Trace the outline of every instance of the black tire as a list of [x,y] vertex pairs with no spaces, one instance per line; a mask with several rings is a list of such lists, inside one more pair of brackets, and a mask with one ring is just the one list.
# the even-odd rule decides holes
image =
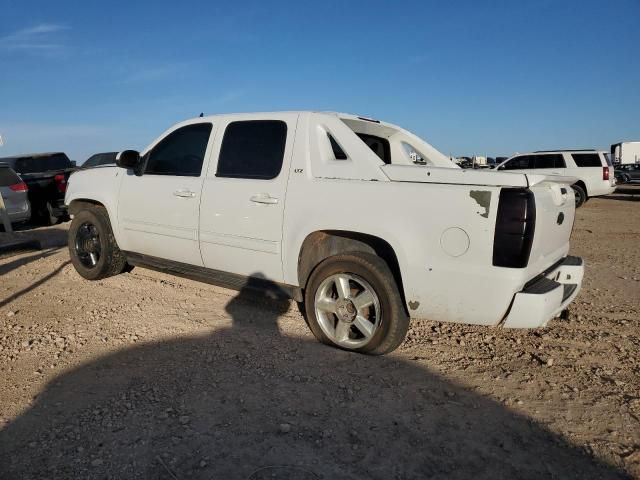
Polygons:
[[[87,280],[98,280],[122,273],[127,267],[126,258],[117,245],[110,223],[107,211],[103,207],[91,206],[76,213],[70,225],[68,236],[68,247],[71,260],[77,272]],[[77,243],[81,240],[79,230],[90,228],[98,233],[94,245],[99,248],[99,255],[94,266],[89,266]]]
[[582,206],[587,200],[587,195],[585,191],[580,185],[574,184],[572,187],[574,191],[575,195],[575,207],[576,209]]
[[[313,334],[320,342],[346,350],[375,355],[380,355],[388,353],[394,350],[404,341],[409,325],[409,318],[396,282],[392,273],[387,264],[378,256],[366,253],[351,253],[329,257],[319,264],[312,273],[305,288],[305,318]],[[316,316],[315,299],[317,290],[326,279],[337,274],[352,274],[364,279],[372,288],[378,298],[381,315],[379,321],[379,325],[366,345],[358,348],[347,348],[332,341],[323,331]]]

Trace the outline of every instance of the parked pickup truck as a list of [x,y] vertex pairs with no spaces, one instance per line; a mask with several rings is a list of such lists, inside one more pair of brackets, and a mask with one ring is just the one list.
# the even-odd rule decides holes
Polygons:
[[28,187],[28,195],[31,206],[32,219],[51,225],[56,224],[67,215],[64,199],[68,177],[76,168],[66,155],[61,152],[48,153],[28,154],[4,158],[0,158],[0,163],[6,163],[19,174]]
[[[302,304],[310,329],[321,342],[359,352],[384,355],[403,342],[411,317],[492,326],[528,328],[543,326],[567,307],[580,291],[584,269],[582,259],[568,255],[575,210],[571,177],[461,169],[423,140],[397,126],[358,116],[334,113],[289,112],[223,115],[198,118],[174,125],[141,153],[130,150],[118,153],[117,166],[79,171],[71,176],[65,200],[73,219],[69,232],[69,250],[73,265],[82,277],[94,280],[121,273],[130,266],[143,266],[211,283],[236,288],[274,285]],[[422,160],[419,166],[411,160],[418,155]]]

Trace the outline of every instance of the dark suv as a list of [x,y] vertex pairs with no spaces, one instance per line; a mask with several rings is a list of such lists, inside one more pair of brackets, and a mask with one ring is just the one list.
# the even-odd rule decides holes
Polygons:
[[68,215],[64,203],[64,197],[66,190],[68,177],[76,168],[65,153],[59,152],[52,153],[45,153],[18,155],[12,157],[0,158],[0,163],[5,163],[18,173],[28,187],[28,194],[31,207],[32,219],[49,224],[55,224]]

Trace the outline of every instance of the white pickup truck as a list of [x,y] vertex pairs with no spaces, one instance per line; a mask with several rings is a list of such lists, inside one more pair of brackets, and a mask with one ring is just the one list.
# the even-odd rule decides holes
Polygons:
[[462,170],[426,142],[398,126],[350,114],[304,112],[217,115],[193,119],[174,125],[140,154],[132,149],[119,153],[116,166],[78,171],[71,176],[65,199],[73,219],[69,232],[69,250],[73,264],[82,277],[94,280],[117,274],[132,266],[142,266],[232,288],[251,286],[276,287],[302,304],[309,326],[319,341],[345,349],[374,354],[389,353],[403,341],[411,317],[492,326],[529,328],[544,326],[578,295],[584,271],[582,259],[568,255],[575,210],[571,178],[490,171]]

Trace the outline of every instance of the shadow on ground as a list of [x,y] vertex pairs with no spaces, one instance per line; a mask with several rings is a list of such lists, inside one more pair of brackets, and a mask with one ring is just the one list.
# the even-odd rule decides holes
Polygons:
[[23,289],[18,291],[7,297],[3,299],[0,299],[0,308],[13,302],[24,295],[34,290],[50,280],[61,272],[66,266],[70,264],[70,260],[68,260],[61,264],[52,271],[47,274]]
[[39,250],[34,253],[27,255],[23,255],[25,251],[20,251],[11,255],[3,255],[2,260],[6,260],[10,258],[15,257],[13,260],[0,264],[0,275],[6,274],[17,268],[24,266],[41,259],[46,258],[57,253],[58,249],[49,249],[51,250],[43,251]]
[[61,224],[57,226],[45,227],[35,224],[26,224],[16,228],[15,231],[35,239],[39,241],[43,249],[52,248],[59,248],[67,245],[67,229],[65,225]]
[[625,201],[636,202],[640,201],[640,191],[637,192],[637,194],[617,194],[617,190],[616,193],[604,196],[599,198],[607,200]]
[[547,478],[566,479],[625,478],[623,473],[590,457],[541,426],[491,400],[468,391],[434,373],[391,356],[369,357],[335,350],[312,341],[280,334],[276,320],[290,308],[289,300],[269,299],[245,289],[225,307],[233,319],[233,327],[206,335],[142,345],[113,353],[61,375],[47,386],[28,411],[0,431],[0,479],[72,478],[229,479],[453,479]]

